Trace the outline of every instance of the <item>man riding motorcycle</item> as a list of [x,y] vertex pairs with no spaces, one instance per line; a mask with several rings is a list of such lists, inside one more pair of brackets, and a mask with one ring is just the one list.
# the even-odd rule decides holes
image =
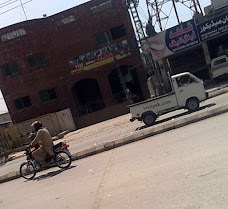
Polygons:
[[33,147],[37,145],[39,143],[41,146],[32,153],[32,154],[36,161],[37,161],[44,167],[45,167],[47,163],[46,164],[45,159],[48,153],[52,158],[54,156],[53,147],[54,146],[53,141],[49,132],[46,128],[43,127],[41,122],[37,121],[36,121],[30,125],[34,128],[35,132],[36,130],[36,135],[34,139],[30,144],[29,147]]

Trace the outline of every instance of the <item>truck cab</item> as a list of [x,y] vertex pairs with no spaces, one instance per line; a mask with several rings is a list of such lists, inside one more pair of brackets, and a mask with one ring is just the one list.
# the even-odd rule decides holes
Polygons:
[[188,100],[191,98],[194,98],[198,100],[199,102],[204,100],[208,97],[207,95],[203,81],[191,74],[186,72],[187,73],[182,73],[171,77],[173,88],[174,89],[178,105],[178,106],[182,107],[186,107],[189,111],[190,110],[195,108],[189,106],[194,104],[189,102]]

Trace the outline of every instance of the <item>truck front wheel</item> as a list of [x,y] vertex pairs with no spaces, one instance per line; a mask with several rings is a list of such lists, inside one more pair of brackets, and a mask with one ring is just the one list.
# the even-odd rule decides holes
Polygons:
[[187,100],[186,105],[186,109],[187,109],[191,112],[197,111],[199,108],[199,100],[196,98],[191,98]]
[[154,125],[155,122],[157,117],[154,113],[147,113],[145,114],[144,114],[142,118],[144,123],[145,123],[146,126],[150,126]]

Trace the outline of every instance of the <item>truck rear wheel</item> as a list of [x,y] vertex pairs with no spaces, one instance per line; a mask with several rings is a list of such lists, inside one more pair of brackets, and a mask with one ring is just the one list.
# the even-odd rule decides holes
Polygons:
[[191,98],[187,100],[186,104],[186,108],[191,112],[197,111],[199,108],[199,100],[196,98]]
[[155,122],[157,117],[154,113],[148,113],[144,114],[142,118],[143,118],[143,122],[144,122],[146,126],[150,126],[154,125]]

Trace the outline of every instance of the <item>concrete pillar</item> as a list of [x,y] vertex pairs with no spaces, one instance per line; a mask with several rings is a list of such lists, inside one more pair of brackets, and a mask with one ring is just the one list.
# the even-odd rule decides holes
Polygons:
[[115,100],[112,93],[110,84],[108,80],[108,75],[105,73],[101,74],[99,74],[98,78],[96,78],[99,84],[100,89],[103,99],[104,102],[106,107],[109,107],[116,104]]
[[164,58],[158,61],[159,63],[160,68],[163,81],[165,90],[166,90],[166,93],[170,92],[172,90],[171,87],[169,76],[168,72],[171,73],[171,71],[169,63],[167,58]]
[[211,59],[210,54],[208,47],[207,42],[204,42],[201,44],[202,46],[205,58],[206,63],[207,65],[210,78],[212,78],[211,75],[211,70],[210,72],[211,68],[211,65],[210,67],[211,63]]

